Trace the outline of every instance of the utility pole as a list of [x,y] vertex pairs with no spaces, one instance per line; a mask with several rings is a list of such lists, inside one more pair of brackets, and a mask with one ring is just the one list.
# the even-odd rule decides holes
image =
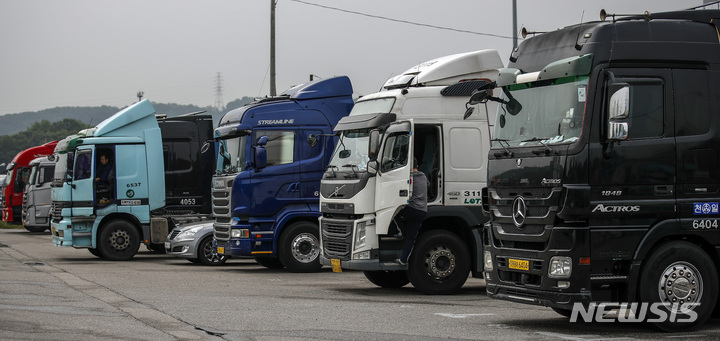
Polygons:
[[277,94],[276,91],[276,86],[275,55],[275,14],[276,0],[270,0],[271,8],[271,17],[270,22],[271,26],[270,31],[270,96],[274,98]]
[[513,0],[512,3],[512,8],[513,14],[512,12],[513,32],[513,50],[518,47],[517,20],[517,0]]

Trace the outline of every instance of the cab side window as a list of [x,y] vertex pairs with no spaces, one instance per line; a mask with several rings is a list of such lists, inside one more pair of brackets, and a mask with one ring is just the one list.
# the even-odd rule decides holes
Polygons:
[[406,166],[408,162],[409,142],[409,135],[406,133],[399,133],[388,136],[383,152],[381,160],[381,171],[385,172]]
[[74,180],[80,180],[90,178],[92,173],[92,153],[89,151],[83,151],[78,153],[75,159],[74,176]]
[[287,164],[294,162],[295,138],[295,132],[291,131],[263,131],[262,134],[268,137],[268,141],[266,145],[267,155],[267,166],[273,166]]
[[631,84],[631,98],[629,115],[628,119],[629,127],[629,132],[628,139],[640,139],[645,138],[660,137],[664,135],[664,117],[663,94],[663,86],[660,79],[655,82],[644,82],[641,84]]

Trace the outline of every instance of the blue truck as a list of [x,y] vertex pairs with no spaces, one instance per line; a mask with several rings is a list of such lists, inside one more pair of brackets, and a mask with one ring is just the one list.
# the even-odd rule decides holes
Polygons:
[[215,131],[218,152],[216,174],[213,180],[213,199],[214,233],[218,253],[231,256],[251,256],[260,264],[269,268],[283,268],[292,272],[311,272],[319,270],[322,266],[319,261],[320,250],[318,221],[320,180],[327,167],[337,139],[332,132],[338,121],[349,113],[354,105],[352,84],[347,76],[341,76],[309,82],[293,87],[276,97],[263,99],[231,111],[223,117]]
[[110,260],[131,260],[143,242],[152,250],[164,252],[164,243],[169,231],[178,223],[210,217],[210,188],[214,169],[215,145],[212,140],[213,124],[211,115],[190,114],[171,118],[157,115],[149,100],[144,100],[122,110],[94,127],[83,130],[60,141],[55,148],[56,163],[51,188],[52,203],[51,214],[52,243],[57,246],[89,249],[93,255]]

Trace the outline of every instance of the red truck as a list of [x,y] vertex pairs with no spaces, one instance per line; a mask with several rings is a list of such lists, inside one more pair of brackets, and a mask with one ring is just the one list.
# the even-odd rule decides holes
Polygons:
[[29,148],[18,153],[8,165],[3,189],[2,214],[2,220],[11,223],[21,223],[21,214],[23,195],[25,184],[30,174],[31,168],[28,166],[29,162],[38,157],[47,156],[53,154],[56,145],[58,141],[53,141],[42,145]]

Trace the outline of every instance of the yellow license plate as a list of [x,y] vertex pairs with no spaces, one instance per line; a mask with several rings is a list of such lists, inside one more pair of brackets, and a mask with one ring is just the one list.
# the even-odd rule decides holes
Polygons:
[[509,265],[508,265],[510,269],[523,270],[529,270],[529,261],[525,260],[509,259]]
[[222,254],[224,254],[224,247],[217,247],[217,253]]
[[342,272],[341,263],[342,262],[338,259],[331,259],[331,263],[333,272]]

